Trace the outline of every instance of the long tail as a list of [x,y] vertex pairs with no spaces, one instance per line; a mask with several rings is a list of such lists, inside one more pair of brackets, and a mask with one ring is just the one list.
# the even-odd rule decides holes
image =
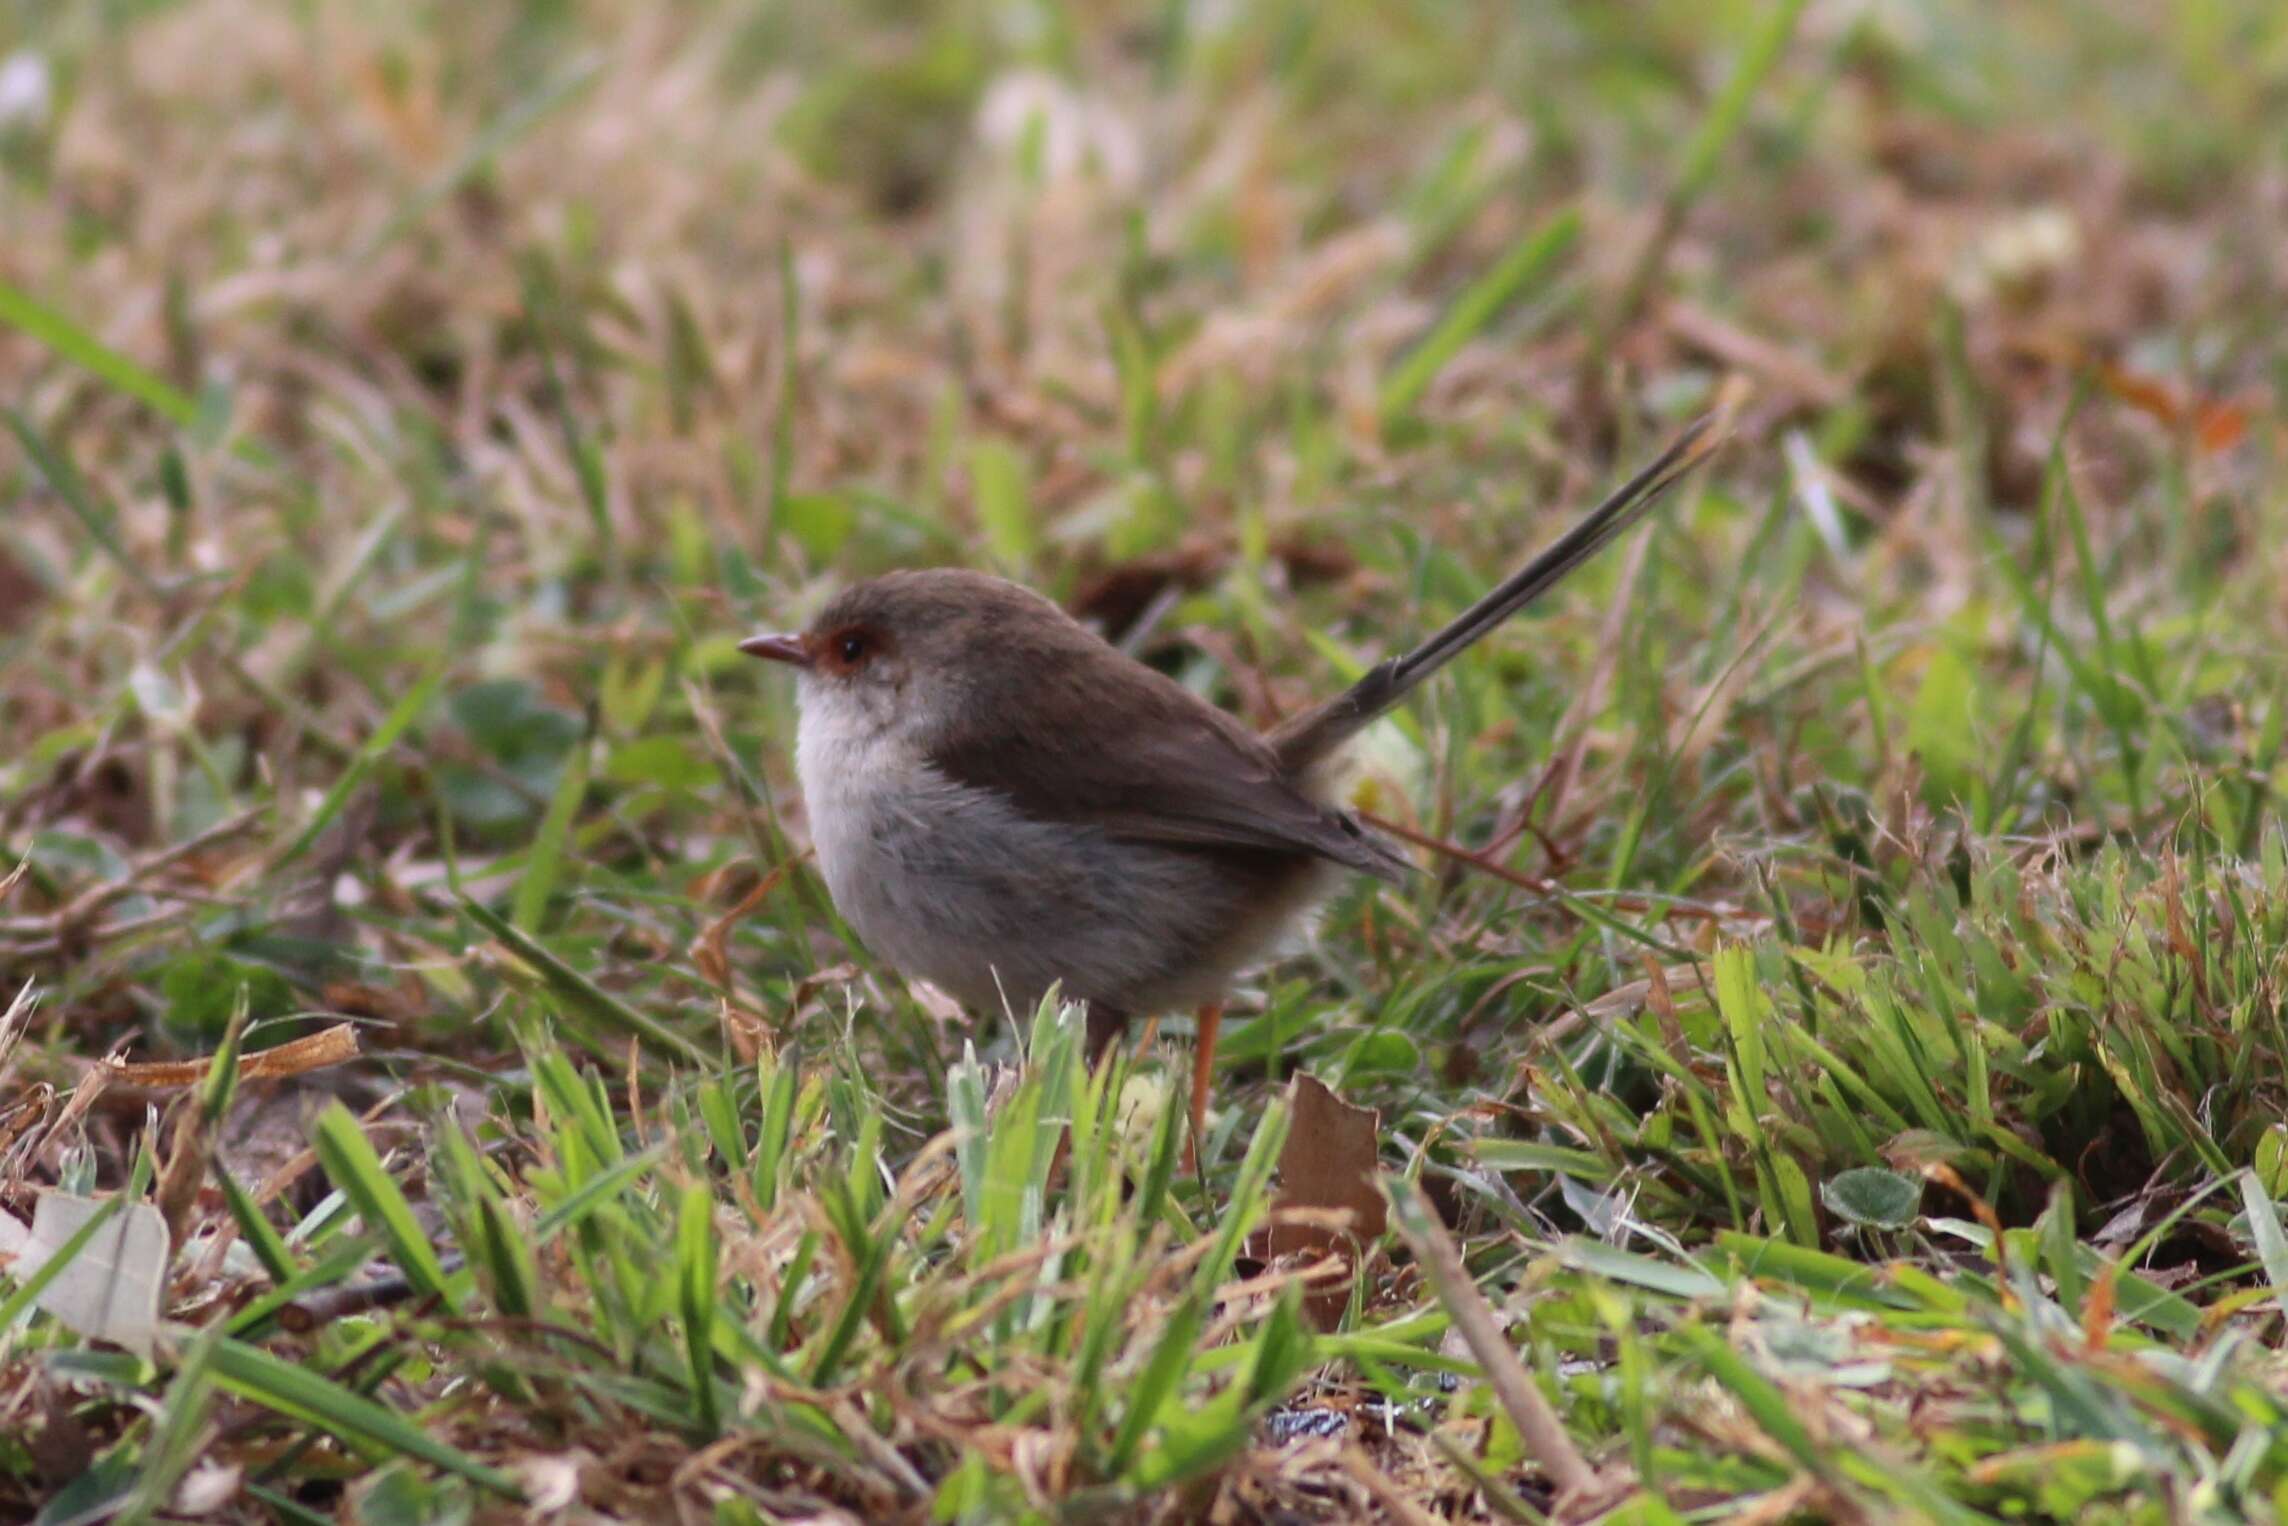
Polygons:
[[1300,772],[1321,761],[1465,649],[1545,593],[1640,520],[1673,485],[1716,450],[1724,436],[1715,424],[1730,411],[1722,406],[1692,423],[1658,456],[1532,560],[1414,650],[1378,664],[1344,693],[1279,725],[1268,737],[1288,772]]

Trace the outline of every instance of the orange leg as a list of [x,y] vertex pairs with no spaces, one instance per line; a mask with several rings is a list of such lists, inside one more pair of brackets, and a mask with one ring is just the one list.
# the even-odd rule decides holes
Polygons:
[[1202,1006],[1197,1012],[1191,1093],[1189,1105],[1190,1135],[1187,1146],[1191,1168],[1204,1184],[1204,1165],[1200,1154],[1215,1051],[1223,1014],[1223,1005],[1219,1002]]

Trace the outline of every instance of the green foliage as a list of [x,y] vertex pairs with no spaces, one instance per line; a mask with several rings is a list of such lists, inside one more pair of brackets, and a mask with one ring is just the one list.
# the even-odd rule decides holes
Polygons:
[[[2288,13],[2267,4],[1868,7],[1295,5],[932,6],[256,8],[33,6],[7,48],[54,66],[53,109],[0,122],[0,349],[10,367],[0,491],[0,1212],[54,1185],[176,1204],[179,1337],[148,1361],[87,1343],[35,1301],[101,1263],[103,1220],[0,1294],[0,1517],[172,1519],[219,1460],[243,1468],[229,1509],[409,1522],[564,1509],[962,1521],[1342,1513],[1384,1487],[1431,1511],[1532,1520],[1554,1508],[1540,1460],[1392,1241],[1331,1331],[1265,1247],[1298,1069],[1382,1112],[1383,1161],[1443,1214],[1526,1372],[1613,1487],[1610,1518],[2264,1520],[2288,1503],[2278,1344],[2288,1277],[2288,777],[2277,240],[2259,238]],[[1027,577],[1188,686],[1259,722],[1289,712],[1462,607],[1734,370],[1761,383],[1740,439],[1650,526],[1363,739],[1356,802],[1480,861],[1335,895],[1312,944],[1239,993],[1196,1173],[1187,1167],[1180,1043],[1088,1065],[1066,1010],[950,1018],[848,937],[804,852],[787,684],[733,649],[884,566],[958,561]],[[226,1056],[146,1138],[140,1093],[68,1117],[62,1091],[123,1040],[139,1060]],[[261,1047],[307,1013],[357,1019],[368,1057],[347,1077],[259,1080]]]

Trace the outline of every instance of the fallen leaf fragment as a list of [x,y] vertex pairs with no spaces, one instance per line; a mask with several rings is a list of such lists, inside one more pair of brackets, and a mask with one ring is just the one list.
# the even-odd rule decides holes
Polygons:
[[[169,1260],[169,1239],[162,1215],[150,1203],[126,1203],[113,1214],[34,1297],[35,1305],[78,1334],[118,1344],[145,1357],[150,1354],[158,1328],[159,1305]],[[33,1279],[99,1214],[111,1205],[111,1200],[50,1191],[40,1198],[29,1230],[6,1212],[0,1212],[0,1271],[19,1286]]]
[[1306,1265],[1337,1254],[1349,1265],[1349,1275],[1312,1289],[1305,1298],[1305,1311],[1320,1329],[1332,1329],[1349,1302],[1350,1285],[1365,1247],[1379,1238],[1387,1225],[1387,1206],[1376,1183],[1379,1149],[1379,1111],[1346,1103],[1315,1077],[1298,1073],[1290,1088],[1290,1125],[1280,1158],[1280,1184],[1269,1241],[1273,1257],[1297,1257]]
[[[342,1023],[272,1048],[243,1054],[239,1061],[240,1080],[284,1078],[347,1062],[359,1057],[357,1030],[353,1024]],[[101,1068],[112,1083],[157,1090],[179,1089],[205,1084],[213,1062],[205,1060],[136,1063],[106,1061]]]
[[2249,423],[2249,410],[2237,402],[2183,394],[2167,383],[2100,358],[2095,367],[2105,387],[2119,399],[2171,429],[2190,432],[2200,450],[2212,454],[2227,451],[2244,439]]

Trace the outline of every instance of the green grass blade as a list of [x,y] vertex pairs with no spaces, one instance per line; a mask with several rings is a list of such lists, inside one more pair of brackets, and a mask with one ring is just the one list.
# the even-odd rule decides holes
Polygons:
[[1427,334],[1394,368],[1380,388],[1379,407],[1385,425],[1412,410],[1441,371],[1464,346],[1483,332],[1524,294],[1543,279],[1577,242],[1583,223],[1578,208],[1563,209],[1519,239],[1492,268],[1463,290]]
[[288,1363],[254,1346],[226,1337],[215,1343],[212,1364],[217,1383],[238,1396],[323,1430],[346,1443],[384,1455],[401,1455],[430,1463],[502,1496],[521,1500],[523,1491],[509,1474],[478,1461],[437,1438],[415,1422],[304,1367]]
[[2254,1171],[2243,1171],[2240,1176],[2240,1186],[2251,1233],[2277,1305],[2288,1313],[2288,1234],[2284,1234],[2277,1207]]
[[546,987],[582,1014],[640,1038],[654,1047],[692,1064],[706,1066],[710,1056],[698,1044],[614,996],[486,906],[464,895],[459,902],[465,913],[517,956],[535,968]]
[[340,774],[299,834],[272,860],[272,873],[298,860],[335,819],[366,776],[428,708],[442,684],[448,668],[448,657],[441,654],[427,671],[400,698]]
[[699,1408],[698,1420],[703,1433],[711,1437],[722,1429],[715,1388],[713,1327],[716,1313],[717,1254],[712,1219],[714,1204],[711,1188],[702,1181],[687,1188],[682,1201],[676,1244],[678,1287],[692,1389]]
[[435,1250],[400,1189],[388,1175],[356,1117],[338,1101],[322,1111],[312,1130],[313,1146],[331,1182],[352,1202],[366,1227],[382,1237],[399,1269],[422,1295],[437,1299],[449,1312],[457,1307],[457,1299]]
[[572,827],[587,789],[594,723],[592,710],[587,732],[571,751],[545,814],[534,835],[512,904],[510,921],[518,930],[536,934],[558,881]]
[[210,1162],[210,1173],[222,1194],[242,1237],[253,1251],[274,1285],[282,1285],[294,1277],[297,1271],[291,1251],[253,1198],[231,1173],[222,1159],[218,1156]]
[[[0,323],[7,324],[85,370],[112,389],[144,405],[176,428],[188,430],[200,421],[200,402],[138,363],[105,344],[65,316],[11,283],[0,279]],[[240,441],[233,449],[242,458],[259,467],[275,464],[270,454],[253,441]]]
[[140,590],[154,599],[163,596],[156,582],[117,537],[113,512],[96,501],[92,491],[71,460],[44,437],[26,416],[11,407],[4,412],[12,433],[60,500],[86,532]]

